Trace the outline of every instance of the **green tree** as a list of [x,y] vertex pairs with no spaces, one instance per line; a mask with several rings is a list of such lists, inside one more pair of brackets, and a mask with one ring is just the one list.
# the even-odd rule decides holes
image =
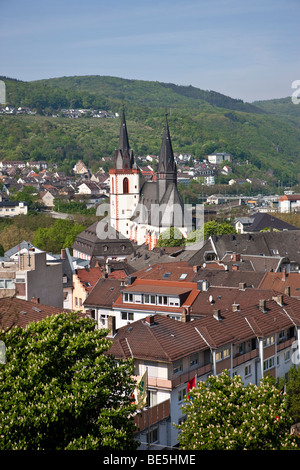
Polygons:
[[191,232],[187,235],[186,245],[190,245],[204,241],[208,237],[214,235],[223,235],[227,234],[236,233],[236,230],[230,223],[224,222],[221,223],[213,220],[205,223],[201,228]]
[[157,245],[159,247],[173,247],[180,246],[184,245],[184,240],[185,240],[181,233],[179,229],[175,227],[170,227],[161,233],[158,240]]
[[102,449],[131,450],[136,449],[138,443],[133,439],[134,425],[132,415],[135,409],[131,399],[135,384],[132,379],[133,367],[132,361],[117,361],[108,353],[111,342],[107,339],[105,330],[96,329],[94,321],[73,312],[54,315],[35,323],[31,323],[25,328],[16,327],[3,333],[1,337],[6,346],[6,364],[0,365],[0,450],[98,450]]
[[230,223],[224,222],[221,223],[213,220],[214,221],[209,221],[204,224],[204,236],[207,237],[214,235],[223,235],[227,234],[236,233],[235,229]]
[[187,416],[186,421],[177,427],[180,431],[179,438],[180,449],[185,450],[272,450],[297,449],[296,440],[290,435],[290,426],[291,422],[286,411],[286,396],[278,391],[270,377],[265,377],[258,386],[251,384],[244,386],[239,375],[231,378],[226,370],[218,376],[211,376],[205,381],[200,382],[189,392],[190,400],[186,399],[183,409]]
[[300,368],[295,366],[290,368],[288,375],[288,379],[286,384],[287,402],[289,414],[291,417],[294,423],[300,422]]
[[74,242],[77,235],[85,229],[83,225],[74,223],[72,220],[64,219],[57,219],[52,226],[43,228],[41,227],[36,230],[33,240],[33,244],[42,250],[54,253],[58,253],[63,248],[70,248]]
[[28,207],[28,213],[30,214],[34,213],[41,208],[41,204],[37,201],[37,191],[34,187],[30,186],[26,186],[23,190],[17,192],[11,196],[11,200],[16,201],[22,202],[26,202]]

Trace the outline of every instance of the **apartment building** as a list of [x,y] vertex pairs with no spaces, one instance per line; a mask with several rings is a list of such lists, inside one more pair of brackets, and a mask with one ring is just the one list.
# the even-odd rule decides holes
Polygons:
[[46,257],[46,252],[38,252],[27,250],[27,252],[20,252],[16,261],[12,261],[2,262],[0,268],[0,298],[11,297],[15,296],[20,299],[27,300],[35,299],[36,301],[46,305],[58,307],[63,307],[63,278],[62,265],[60,261],[48,263]]
[[196,381],[206,380],[210,374],[216,375],[227,369],[231,376],[239,374],[245,385],[249,383],[259,384],[259,380],[266,374],[270,374],[275,378],[285,376],[299,352],[300,326],[300,305],[298,300],[284,295],[275,295],[267,301],[263,300],[254,305],[240,309],[238,305],[224,313],[219,309],[214,309],[213,313],[194,319],[187,310],[182,311],[181,322],[167,315],[156,314],[147,316],[111,332],[113,343],[110,352],[118,358],[135,358],[135,374],[137,382],[147,370],[147,385],[148,405],[136,415],[135,419],[139,429],[136,438],[142,443],[140,449],[148,449],[149,441],[152,450],[176,446],[178,433],[173,423],[178,424],[186,418],[181,411],[188,381],[196,376]]

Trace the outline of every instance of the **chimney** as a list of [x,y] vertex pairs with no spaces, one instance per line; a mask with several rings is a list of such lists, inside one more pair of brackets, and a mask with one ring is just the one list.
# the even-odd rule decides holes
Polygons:
[[239,284],[239,289],[241,290],[245,290],[246,288],[246,283],[242,282],[240,283]]
[[66,250],[65,249],[61,249],[61,259],[66,259]]
[[290,296],[290,286],[286,286],[284,290],[284,294],[287,296]]
[[232,310],[233,312],[240,311],[240,305],[238,304],[234,304],[236,303],[232,304]]
[[286,281],[287,277],[286,269],[284,268],[282,271],[282,281]]
[[145,316],[145,321],[149,326],[153,326],[155,322],[154,321],[154,315],[150,315],[146,317]]
[[232,265],[232,270],[237,271],[239,270],[239,266],[237,264],[233,264],[235,265]]
[[40,299],[35,297],[32,297],[31,300],[32,303],[39,304],[40,303]]
[[199,268],[199,266],[198,265],[194,265],[193,268],[193,272],[196,273],[197,273],[197,272]]
[[240,254],[238,253],[234,253],[233,256],[232,260],[236,262],[240,261],[241,257],[240,259]]
[[260,300],[259,301],[259,308],[264,314],[266,311],[266,300],[262,299]]
[[190,321],[190,313],[188,308],[184,308],[182,309],[181,320],[184,324],[185,323]]
[[114,316],[108,316],[107,319],[107,324],[109,331],[108,336],[114,337],[113,336],[115,335],[116,331],[116,326],[115,328],[116,322],[116,320]]
[[220,309],[217,309],[213,311],[213,317],[219,321],[222,319],[221,313]]

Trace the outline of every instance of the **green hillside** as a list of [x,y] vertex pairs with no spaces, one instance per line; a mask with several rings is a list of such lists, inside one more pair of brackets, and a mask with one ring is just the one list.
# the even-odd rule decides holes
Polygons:
[[119,113],[125,104],[130,143],[136,155],[159,154],[165,112],[167,108],[174,153],[190,153],[201,160],[214,151],[226,151],[234,156],[234,175],[243,178],[249,176],[264,179],[276,185],[278,181],[286,185],[300,182],[300,107],[283,100],[275,100],[250,104],[212,91],[205,91],[189,86],[98,76],[65,77],[29,82],[3,78],[7,88],[7,104],[14,106],[27,106],[38,112],[35,116],[23,115],[0,115],[0,159],[46,160],[55,162],[68,171],[80,157],[91,167],[98,168],[102,157],[111,158],[118,143],[119,119],[97,119],[89,118],[71,119],[51,116],[63,108],[76,108],[99,109]]

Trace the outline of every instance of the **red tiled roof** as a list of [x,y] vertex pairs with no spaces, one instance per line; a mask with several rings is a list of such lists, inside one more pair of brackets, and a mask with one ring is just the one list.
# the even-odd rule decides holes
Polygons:
[[226,311],[220,321],[212,316],[208,316],[184,323],[162,315],[153,315],[153,325],[145,318],[132,323],[119,329],[113,339],[113,343],[110,352],[117,357],[123,358],[132,356],[135,358],[166,362],[174,361],[198,351],[210,348],[216,348],[233,343],[239,343],[258,336],[265,337],[295,325],[300,326],[300,301],[283,295],[284,305],[280,306],[276,301],[271,299],[266,302],[266,311],[262,312],[257,305],[246,307],[239,312]]
[[148,311],[152,309],[157,310],[158,306],[123,302],[121,292],[134,292],[153,293],[163,295],[187,295],[180,307],[167,307],[163,305],[159,305],[159,310],[168,313],[177,312],[175,313],[181,312],[183,307],[192,305],[193,302],[200,292],[197,288],[197,284],[190,282],[171,281],[143,279],[137,279],[133,285],[120,287],[120,294],[116,299],[113,305],[114,308],[126,308],[144,310]]
[[266,289],[272,289],[285,294],[285,288],[290,288],[290,295],[294,297],[300,297],[300,274],[295,272],[290,273],[278,272],[267,272],[259,284],[259,288]]
[[0,309],[1,327],[5,329],[14,326],[12,325],[24,328],[28,324],[32,322],[36,322],[42,320],[47,317],[53,315],[61,313],[66,310],[62,308],[55,307],[16,298],[0,298]]
[[98,267],[94,267],[96,268],[82,269],[78,269],[76,275],[82,285],[87,292],[90,292],[97,282],[103,275],[103,274],[102,270]]

